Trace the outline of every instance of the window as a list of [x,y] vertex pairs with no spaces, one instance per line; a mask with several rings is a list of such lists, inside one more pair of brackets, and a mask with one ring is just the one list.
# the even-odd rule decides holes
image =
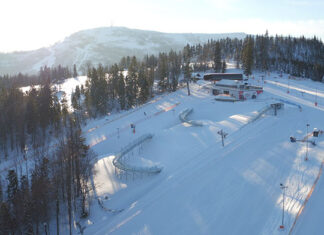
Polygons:
[[215,89],[213,89],[213,95],[218,95],[219,93],[219,91]]

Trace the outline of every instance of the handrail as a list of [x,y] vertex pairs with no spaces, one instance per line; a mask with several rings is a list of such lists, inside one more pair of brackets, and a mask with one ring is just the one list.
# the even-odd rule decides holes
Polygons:
[[187,116],[193,112],[193,109],[192,108],[188,108],[184,110],[179,114],[179,120],[180,118],[181,122],[184,122],[190,124],[194,126],[203,126],[202,122],[193,120],[189,120],[188,121]]

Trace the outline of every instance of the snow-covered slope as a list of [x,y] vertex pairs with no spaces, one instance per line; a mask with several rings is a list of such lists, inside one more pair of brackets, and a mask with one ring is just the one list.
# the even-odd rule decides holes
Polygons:
[[[81,87],[82,85],[84,86],[86,82],[87,78],[87,76],[79,76],[76,78],[69,78],[64,80],[63,83],[59,84],[54,84],[53,83],[52,88],[60,101],[64,96],[67,101],[69,106],[71,106],[71,96],[76,87],[77,86]],[[29,91],[31,87],[29,86],[25,86],[27,87],[21,87],[20,89],[24,92],[25,92]],[[41,86],[37,85],[33,87],[37,89]]]
[[89,61],[95,64],[100,63],[107,64],[119,61],[121,57],[135,55],[141,58],[147,54],[154,54],[167,51],[171,49],[178,50],[182,49],[187,43],[192,44],[207,42],[208,39],[216,39],[230,37],[244,38],[245,34],[241,33],[211,34],[175,34],[124,28],[125,27],[107,27],[105,28],[98,28],[81,31],[73,34],[62,41],[50,47],[28,52],[4,53],[0,53],[0,74],[23,72],[34,72],[38,71],[40,67],[45,65],[49,66],[62,64],[70,66],[76,64],[80,70]]
[[[324,135],[316,139],[317,146],[309,146],[309,161],[304,161],[306,149],[305,143],[291,143],[288,137],[293,136],[300,138],[306,135],[306,123],[310,124],[310,130],[315,127],[323,130],[324,104],[324,84],[307,81],[289,81],[289,94],[284,84],[288,84],[287,76],[280,78],[274,74],[266,75],[265,92],[256,99],[233,103],[215,101],[209,90],[204,88],[204,82],[191,86],[191,96],[187,96],[185,89],[156,98],[147,104],[134,110],[107,116],[102,119],[90,122],[84,129],[88,143],[99,156],[93,168],[97,172],[92,181],[95,199],[99,199],[103,208],[94,203],[89,220],[83,221],[87,227],[84,234],[288,234],[303,203],[309,193],[318,174],[324,154]],[[162,172],[154,176],[137,175],[127,174],[116,176],[112,161],[116,152],[140,136],[147,133],[155,134],[153,138],[124,157],[133,164],[141,165],[147,162],[163,166]],[[301,111],[297,106],[285,103],[284,109],[279,111],[277,117],[270,112],[253,122],[258,113],[271,103],[279,102],[280,100],[303,106]],[[296,227],[293,233],[304,234],[311,222],[312,211],[322,218],[324,213],[314,209],[309,212],[301,215],[302,221],[297,220]],[[177,115],[187,108],[194,108],[189,119],[202,121],[203,126],[196,127],[180,121]],[[282,196],[280,182],[287,186],[285,202],[285,231],[278,230],[282,217]],[[222,129],[228,134],[223,148],[217,132]],[[261,74],[255,74],[252,83],[262,85]],[[312,234],[322,234],[323,228],[318,224]],[[130,124],[136,124],[136,133],[130,128]],[[318,106],[313,105],[317,93]],[[318,92],[313,93],[315,86]]]
[[74,93],[76,86],[79,86],[79,89],[82,85],[84,86],[86,82],[87,78],[87,76],[79,76],[76,78],[71,78],[64,80],[65,81],[61,84],[54,84],[54,88],[59,99],[60,101],[64,95],[66,100],[67,100],[69,106],[71,106],[71,96],[73,91]]

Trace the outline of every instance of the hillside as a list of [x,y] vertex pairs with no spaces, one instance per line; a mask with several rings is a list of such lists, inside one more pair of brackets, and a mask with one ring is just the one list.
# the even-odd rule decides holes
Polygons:
[[117,62],[124,56],[130,56],[134,55],[140,58],[147,54],[156,54],[160,52],[166,52],[171,49],[178,50],[182,50],[187,43],[192,44],[204,43],[211,39],[217,39],[229,37],[241,39],[245,37],[244,33],[207,34],[171,33],[166,33],[125,28],[123,27],[105,27],[85,30],[75,33],[50,47],[31,51],[7,53],[0,53],[0,74],[13,74],[18,72],[31,73],[37,72],[41,66],[65,65],[70,66],[76,64],[80,70],[89,60],[93,64],[101,63],[106,64]]

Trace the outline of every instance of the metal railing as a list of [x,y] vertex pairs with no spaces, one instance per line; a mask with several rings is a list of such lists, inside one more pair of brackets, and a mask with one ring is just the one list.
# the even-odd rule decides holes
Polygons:
[[143,167],[137,166],[133,166],[129,164],[125,161],[123,160],[123,156],[124,156],[129,152],[142,143],[148,140],[153,138],[153,134],[147,134],[140,137],[123,148],[120,152],[116,154],[114,159],[113,161],[113,165],[120,170],[129,172],[138,173],[147,173],[154,174],[159,173],[161,172],[163,168],[159,166]]
[[193,126],[203,126],[203,123],[199,121],[189,120],[188,121],[187,116],[193,112],[193,109],[192,108],[188,108],[184,110],[179,114],[179,120],[180,118],[181,122],[183,122],[187,123]]

